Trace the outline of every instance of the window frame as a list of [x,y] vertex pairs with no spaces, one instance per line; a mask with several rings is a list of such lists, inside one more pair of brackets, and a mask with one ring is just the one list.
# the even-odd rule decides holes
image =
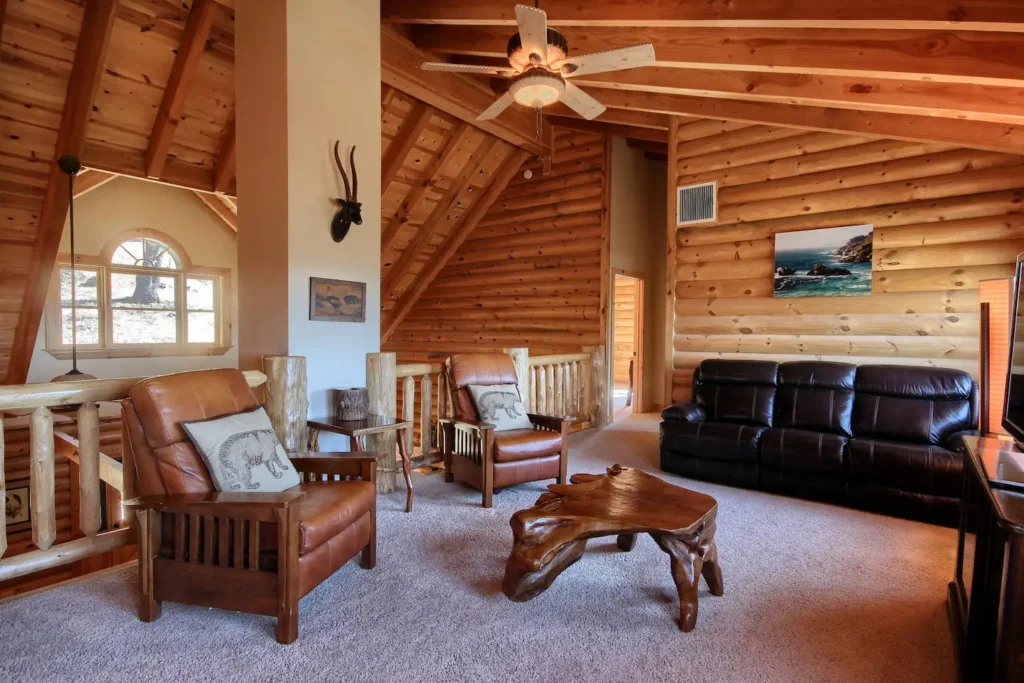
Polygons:
[[[121,233],[107,243],[99,256],[76,255],[76,268],[96,270],[99,325],[99,344],[77,344],[78,358],[113,358],[223,355],[232,348],[231,307],[231,269],[193,265],[182,247],[169,236],[154,230],[140,229]],[[113,303],[111,297],[111,275],[116,274],[141,274],[175,278],[176,343],[114,344],[113,339]],[[72,345],[63,341],[63,308],[60,291],[60,271],[71,267],[70,255],[62,252],[57,258],[47,299],[45,319],[45,351],[57,359],[70,359]],[[214,281],[213,304],[215,339],[213,343],[188,342],[188,299],[187,284],[189,279],[201,279]],[[132,266],[112,263],[112,255],[124,241],[147,238],[161,242],[174,252],[181,267],[175,269]]]

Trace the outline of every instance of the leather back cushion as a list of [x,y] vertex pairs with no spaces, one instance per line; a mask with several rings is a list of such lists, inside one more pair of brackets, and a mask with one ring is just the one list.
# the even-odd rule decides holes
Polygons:
[[772,415],[775,401],[778,370],[778,363],[765,361],[704,360],[694,379],[694,402],[704,408],[709,421],[734,422],[753,425],[772,426]]
[[252,409],[259,405],[241,372],[235,369],[221,369],[187,372],[145,379],[134,386],[122,406],[134,458],[140,495],[213,492],[215,488],[204,462],[179,424],[183,421],[205,420]]
[[854,400],[854,388],[857,366],[849,363],[813,362],[786,362],[780,366],[779,383],[774,420],[774,427],[801,429],[835,434],[848,437],[852,435],[852,419]]
[[447,363],[450,378],[452,383],[453,408],[457,420],[479,421],[478,413],[466,386],[474,385],[518,384],[514,365],[510,356],[503,353],[493,353],[491,354],[454,354],[448,358]]
[[857,436],[939,445],[953,432],[974,428],[978,422],[975,406],[976,394],[971,375],[962,371],[932,367],[878,366],[865,365],[858,368],[856,382],[856,394],[853,418],[853,434]]

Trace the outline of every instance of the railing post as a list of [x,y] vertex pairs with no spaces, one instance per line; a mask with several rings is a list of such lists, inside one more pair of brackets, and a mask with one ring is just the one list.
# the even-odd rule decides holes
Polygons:
[[96,536],[101,527],[100,482],[100,453],[99,449],[100,433],[98,404],[88,401],[80,406],[77,419],[78,425],[79,482],[80,500],[79,525],[82,532],[88,537]]
[[[415,422],[415,377],[409,376],[404,378],[403,385],[403,414],[402,419],[411,422]],[[411,428],[402,431],[400,438],[405,439],[406,449],[406,453],[412,453],[414,446],[414,430]]]
[[421,433],[420,443],[421,445],[421,455],[425,457],[429,456],[433,449],[432,406],[432,382],[430,374],[423,374],[420,381],[421,411],[420,421]]
[[586,385],[586,409],[591,425],[596,428],[603,428],[607,423],[607,377],[604,345],[584,347],[584,351],[590,354],[590,358],[587,369],[589,373]]
[[528,405],[528,397],[530,389],[529,380],[530,375],[529,370],[529,348],[506,348],[502,350],[511,357],[514,365],[517,378],[517,386],[521,399],[524,403],[524,405]]
[[[366,379],[369,398],[369,413],[396,418],[397,406],[397,361],[395,353],[368,353],[366,357]],[[396,449],[396,437],[393,431],[367,436],[369,450],[387,453],[390,457],[385,458],[377,462],[377,488],[379,493],[389,493],[395,490],[397,466]]]
[[301,356],[263,356],[263,369],[267,377],[266,390],[266,409],[276,435],[287,452],[306,452],[308,448],[308,430],[307,426],[308,408],[306,358]]
[[31,468],[30,473],[30,496],[32,515],[32,542],[41,550],[48,550],[56,539],[55,500],[55,451],[52,414],[47,407],[37,407],[31,415],[30,429]]

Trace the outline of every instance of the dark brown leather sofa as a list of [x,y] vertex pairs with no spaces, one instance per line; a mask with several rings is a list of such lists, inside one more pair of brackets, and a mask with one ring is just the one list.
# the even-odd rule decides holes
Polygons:
[[963,468],[959,437],[976,429],[978,421],[978,388],[967,372],[940,368],[812,362],[729,361],[705,360],[694,375],[693,402],[675,404],[663,411],[660,437],[661,468],[683,476],[852,506],[936,523],[956,525]]

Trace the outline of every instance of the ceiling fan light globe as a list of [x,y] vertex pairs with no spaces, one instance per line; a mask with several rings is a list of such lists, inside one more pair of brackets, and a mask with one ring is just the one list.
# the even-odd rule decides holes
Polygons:
[[564,83],[559,76],[546,72],[533,72],[520,78],[512,84],[509,91],[517,103],[534,108],[546,107],[559,101],[564,93]]

